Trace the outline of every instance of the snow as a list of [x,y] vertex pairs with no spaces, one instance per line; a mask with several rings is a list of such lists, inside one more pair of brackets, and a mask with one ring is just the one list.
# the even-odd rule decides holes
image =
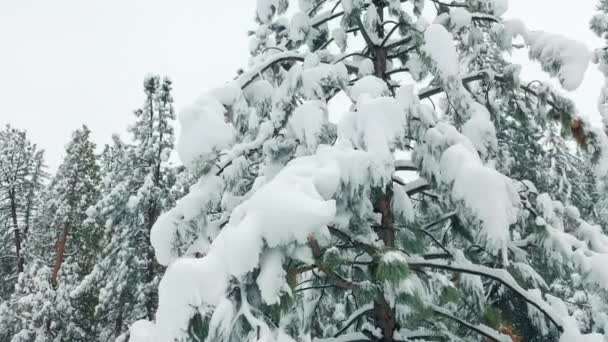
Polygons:
[[270,23],[275,13],[275,11],[279,6],[279,0],[257,0],[256,9],[256,13],[261,22],[266,23]]
[[540,31],[530,32],[526,41],[530,48],[529,54],[532,59],[537,59],[544,65],[560,64],[558,73],[550,72],[552,74],[556,74],[563,88],[570,91],[575,90],[582,82],[587,68],[591,59],[591,52],[583,43],[555,34],[548,33]]
[[605,290],[608,290],[608,267],[607,269],[608,261],[608,254],[596,254],[591,257],[590,265],[590,269],[591,273],[590,276],[599,286]]
[[600,253],[608,253],[608,236],[604,235],[603,231],[601,226],[587,223],[587,222],[582,221],[575,233],[578,238],[586,242],[591,250]]
[[263,60],[260,60],[248,71],[239,76],[235,82],[241,89],[245,88],[257,78],[261,75],[262,71],[266,70],[270,66],[281,60],[299,60],[303,61],[304,57],[301,53],[292,51],[287,51],[281,53],[267,54],[263,55]]
[[154,331],[155,327],[153,323],[145,320],[140,320],[135,322],[131,325],[129,329],[130,335],[130,340],[128,341],[135,342],[153,342],[155,337]]
[[452,190],[452,198],[457,201],[462,201],[470,211],[475,220],[479,220],[482,228],[480,237],[485,240],[486,247],[494,253],[501,252],[503,263],[507,265],[507,247],[510,240],[509,227],[517,221],[519,198],[517,191],[506,177],[495,170],[482,165],[477,157],[461,145],[455,145],[447,149],[441,159],[441,171],[446,183],[454,182]]
[[334,40],[334,41],[341,51],[345,50],[347,46],[347,34],[342,27],[337,27],[332,30],[331,35]]
[[183,336],[184,332],[182,329],[186,327],[193,311],[192,307],[207,305],[216,306],[224,295],[228,279],[227,275],[222,268],[222,262],[214,255],[209,255],[201,259],[181,258],[169,266],[159,285],[159,304],[156,316],[156,325],[154,332],[158,341],[167,341]]
[[131,211],[133,211],[138,205],[140,201],[139,197],[138,197],[134,195],[132,196],[130,196],[128,201],[127,204],[127,208]]
[[353,10],[359,9],[363,6],[364,0],[342,0],[341,3],[343,8],[346,15],[350,14]]
[[289,120],[289,128],[294,135],[301,143],[306,145],[311,151],[315,150],[319,142],[319,137],[324,126],[328,124],[328,117],[326,109],[321,101],[306,101],[296,108]]
[[[233,139],[233,127],[225,122],[225,116],[227,110],[220,100],[228,100],[227,96],[219,99],[210,94],[201,97],[194,103],[182,110],[179,116],[179,120],[181,131],[178,140],[177,149],[179,157],[183,164],[188,167],[193,167],[199,158],[214,151],[228,147]],[[218,91],[217,94],[224,95],[228,95],[229,92]]]
[[299,13],[294,14],[291,20],[289,32],[290,39],[295,42],[299,42],[305,40],[312,27],[311,24],[310,18],[307,14],[302,12],[297,12]]
[[370,98],[367,94],[359,95],[357,106],[357,111],[348,113],[343,117],[338,126],[338,137],[349,139],[356,147],[371,152],[379,158],[387,158],[387,153],[391,159],[390,153],[393,142],[402,137],[406,126],[406,118],[404,110],[395,99],[386,97],[374,98]]
[[507,12],[508,8],[508,0],[489,0],[491,1],[491,5],[492,11],[495,16],[501,16]]
[[[172,209],[162,214],[154,224],[150,233],[150,241],[155,251],[155,255],[158,263],[165,266],[168,265],[179,256],[174,249],[177,237],[181,229],[188,226],[188,222],[202,215],[206,214],[205,210],[212,207],[221,201],[221,196],[223,185],[223,181],[218,177],[211,176],[203,178],[191,187],[189,194],[180,199]],[[203,237],[208,237],[204,233]]]
[[517,20],[504,21],[506,31],[513,37],[521,35],[529,49],[529,58],[540,61],[542,69],[552,76],[556,76],[564,89],[570,91],[577,89],[581,84],[588,66],[592,58],[592,53],[585,44],[558,34],[549,33],[541,31],[529,31],[521,21]]
[[424,34],[425,43],[423,49],[435,63],[439,71],[443,77],[446,77],[458,75],[458,61],[457,54],[452,35],[442,26],[438,24],[431,24],[426,30]]
[[364,94],[368,95],[372,98],[376,98],[381,96],[385,96],[390,94],[388,87],[385,82],[381,79],[377,77],[372,75],[368,75],[363,77],[355,82],[355,83],[350,89],[350,97],[356,101]]
[[455,7],[450,10],[450,15],[451,23],[456,31],[458,31],[464,27],[469,25],[471,22],[472,16],[470,12],[463,8],[459,7]]
[[288,287],[285,281],[286,273],[283,267],[283,255],[279,250],[273,249],[265,253],[261,261],[260,272],[256,281],[260,289],[262,298],[266,304],[271,305],[279,303],[279,296],[282,289]]
[[362,78],[366,76],[371,75],[374,73],[374,65],[372,60],[368,58],[363,58],[359,64],[358,73],[358,77]]
[[[259,266],[264,244],[270,248],[288,245],[292,243],[305,244],[309,236],[332,221],[336,212],[335,201],[331,200],[338,187],[341,173],[339,166],[326,152],[317,156],[301,157],[292,161],[269,182],[263,185],[247,200],[234,209],[229,221],[212,243],[206,256],[200,259],[181,258],[171,263],[159,286],[159,306],[156,319],[156,334],[161,342],[180,336],[192,313],[192,307],[217,306],[227,287],[229,276],[239,277]],[[270,253],[262,256],[262,271],[258,280],[264,300],[268,302],[276,302],[277,293],[283,286],[277,283],[281,276],[282,268],[280,255]]]
[[414,222],[415,218],[415,214],[413,206],[411,201],[405,190],[401,185],[395,184],[393,190],[392,206],[395,217],[399,220],[404,223],[409,223]]
[[472,111],[470,119],[462,126],[462,134],[468,138],[483,157],[488,156],[490,151],[495,150],[498,144],[495,127],[491,120],[490,115],[486,108],[482,105],[476,102],[472,102]]
[[481,161],[476,153],[471,153],[471,151],[461,143],[458,143],[449,147],[442,155],[440,161],[440,171],[443,181],[449,184],[453,183],[461,172],[461,168],[468,164],[481,165]]
[[[326,94],[323,88],[324,85],[330,85],[336,87],[338,87],[348,82],[348,74],[345,67],[342,63],[332,64],[322,63],[315,67],[304,69],[301,74],[300,77],[303,95],[308,99],[325,99]],[[296,70],[295,66],[292,70]]]

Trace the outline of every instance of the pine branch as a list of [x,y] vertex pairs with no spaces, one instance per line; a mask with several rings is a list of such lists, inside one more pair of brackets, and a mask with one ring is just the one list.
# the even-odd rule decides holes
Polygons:
[[[487,71],[483,71],[473,74],[465,77],[461,80],[463,84],[467,84],[471,82],[487,79],[489,75]],[[441,93],[445,91],[442,86],[430,88],[418,94],[420,100],[425,99]],[[527,93],[537,97],[539,96],[537,92],[528,86],[524,85],[521,85],[518,87]],[[494,75],[493,79],[498,82],[507,83],[507,81],[503,75]],[[547,99],[547,103],[554,109],[560,111],[562,111],[553,100]]]
[[439,5],[449,7],[457,7],[466,8],[468,7],[466,4],[462,3],[453,3],[455,2],[450,3],[446,3],[436,0],[430,0],[433,2]]
[[[387,34],[379,46],[384,47],[394,32],[399,28],[401,24],[397,23],[395,24]],[[386,22],[382,24],[383,26],[387,23]]]
[[[410,37],[406,37],[402,39],[396,41],[392,43],[385,46],[386,51],[387,50],[390,50],[396,47],[398,47],[402,45],[411,41],[412,39],[411,35]],[[408,49],[409,51],[409,48]]]
[[409,68],[408,68],[402,67],[404,68],[399,68],[393,69],[385,73],[385,75],[389,76],[390,75],[403,72],[408,72],[410,71]]
[[359,319],[360,318],[373,313],[374,309],[373,310],[373,305],[370,304],[360,308],[351,314],[351,315],[348,319],[346,324],[335,334],[334,333],[334,338],[336,338],[344,333],[352,324],[356,323]]
[[279,53],[274,55],[264,62],[248,72],[244,73],[238,77],[236,81],[242,89],[246,88],[250,84],[263,72],[274,65],[282,62],[291,61],[298,61],[303,62],[305,57],[301,54],[296,52],[288,51],[289,52]]
[[501,283],[516,293],[527,302],[535,307],[545,315],[556,327],[560,332],[564,331],[563,323],[560,317],[554,314],[551,307],[545,301],[538,301],[530,296],[527,291],[520,286],[506,270],[491,268],[479,265],[471,264],[465,264],[453,263],[449,261],[444,261],[426,260],[422,258],[408,258],[408,265],[412,268],[430,268],[439,269],[476,275],[492,279]]
[[410,160],[404,160],[396,160],[394,164],[395,168],[395,171],[417,171],[418,169],[414,163]]
[[355,17],[360,30],[365,41],[368,47],[371,48],[375,45],[373,41],[366,30],[360,16],[360,11],[354,14]]
[[448,318],[457,322],[461,325],[469,329],[474,331],[479,334],[494,341],[501,342],[512,342],[511,338],[495,330],[484,325],[479,324],[475,325],[455,316],[455,315],[448,311],[436,305],[432,305],[431,308],[434,312],[444,317]]

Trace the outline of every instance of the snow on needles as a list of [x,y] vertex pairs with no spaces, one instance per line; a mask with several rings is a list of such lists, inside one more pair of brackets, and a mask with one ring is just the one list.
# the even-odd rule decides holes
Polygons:
[[304,144],[312,151],[316,149],[323,126],[328,123],[328,117],[326,109],[323,102],[314,100],[305,102],[296,108],[289,120],[289,127],[294,135],[300,142]]
[[552,76],[557,77],[562,87],[566,90],[571,91],[577,89],[583,81],[585,73],[593,55],[584,43],[556,34],[539,31],[529,31],[521,21],[517,20],[504,21],[505,29],[513,37],[521,35],[529,49],[529,57],[534,60],[538,60],[541,64],[542,69],[547,72]]
[[[582,83],[586,70],[591,59],[591,53],[587,47],[582,43],[559,35],[540,31],[529,32],[527,42],[530,48],[530,58],[539,60],[543,66],[544,70],[557,77],[564,89],[571,91],[576,89]],[[556,72],[549,67],[555,64],[560,64],[559,70]]]
[[443,77],[453,76],[458,74],[458,61],[457,54],[452,35],[440,24],[431,24],[426,30],[424,34],[425,42],[423,49],[436,64],[437,68]]
[[471,213],[463,218],[465,222],[482,227],[477,237],[485,243],[488,250],[497,255],[501,255],[504,265],[508,264],[507,256],[507,247],[510,240],[509,227],[516,222],[518,211],[519,196],[516,190],[505,176],[493,169],[483,165],[477,153],[468,146],[461,143],[456,143],[445,150],[442,154],[440,160],[440,176],[443,183],[452,186],[451,195],[454,202],[464,206],[464,212]]
[[159,307],[157,312],[155,330],[156,341],[168,341],[181,336],[192,313],[192,307],[216,306],[226,290],[230,276],[238,277],[252,270],[259,265],[262,257],[262,270],[258,284],[261,288],[262,296],[267,303],[274,303],[283,285],[284,278],[281,265],[282,255],[279,250],[272,250],[261,257],[265,245],[271,248],[293,243],[305,244],[309,235],[314,234],[331,221],[336,213],[335,200],[330,200],[339,186],[341,172],[338,163],[326,154],[298,158],[292,161],[268,183],[262,186],[246,201],[234,209],[229,222],[221,231],[211,245],[206,256],[200,259],[182,258],[171,263],[159,286]]
[[201,97],[193,104],[182,110],[179,116],[179,120],[181,131],[179,136],[177,149],[180,159],[187,167],[191,167],[200,157],[210,153],[217,149],[221,149],[229,146],[233,139],[233,129],[231,125],[226,122],[225,117],[227,110],[226,106],[233,104],[241,90],[232,84]]

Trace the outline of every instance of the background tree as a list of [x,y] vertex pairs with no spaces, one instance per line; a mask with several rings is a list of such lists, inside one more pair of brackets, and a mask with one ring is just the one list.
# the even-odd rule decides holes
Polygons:
[[95,308],[96,340],[103,341],[119,337],[134,320],[145,317],[152,318],[156,308],[156,289],[161,269],[155,262],[149,236],[150,229],[161,213],[174,203],[171,190],[175,181],[174,171],[167,162],[173,148],[174,134],[171,122],[174,118],[173,101],[171,94],[171,80],[152,76],[145,79],[144,88],[146,98],[143,108],[135,111],[136,122],[130,129],[133,139],[133,145],[126,144],[115,138],[114,146],[105,149],[102,159],[102,168],[109,173],[104,176],[101,199],[89,210],[88,225],[103,227],[102,250],[93,269],[74,293],[76,297],[95,292],[99,302]]
[[46,175],[44,168],[43,151],[39,150],[36,145],[29,141],[25,131],[6,126],[0,133],[0,225],[2,229],[1,250],[2,255],[0,261],[2,269],[1,275],[3,280],[0,286],[0,298],[7,298],[17,280],[17,275],[24,270],[24,255],[25,245],[39,194],[42,187],[42,183]]
[[100,182],[95,145],[90,139],[90,130],[85,126],[71,134],[72,138],[66,148],[66,155],[51,182],[41,197],[39,209],[35,214],[34,225],[28,238],[27,275],[20,279],[5,308],[9,312],[3,317],[12,323],[12,330],[16,339],[20,335],[24,341],[85,341],[93,318],[91,314],[93,303],[82,301],[78,302],[70,300],[68,295],[91,268],[99,250],[96,232],[86,230],[82,224],[87,216],[85,211],[98,200]]

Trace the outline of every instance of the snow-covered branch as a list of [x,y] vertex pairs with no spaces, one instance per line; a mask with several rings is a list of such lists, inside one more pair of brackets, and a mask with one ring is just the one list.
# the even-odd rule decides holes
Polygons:
[[473,324],[462,319],[456,316],[449,311],[440,307],[434,304],[431,308],[436,313],[457,322],[461,325],[469,329],[474,331],[479,334],[494,341],[501,342],[512,342],[511,338],[493,329],[482,324]]
[[539,301],[526,290],[521,287],[505,269],[496,269],[478,265],[460,263],[443,260],[427,260],[420,258],[410,257],[407,264],[412,268],[429,268],[440,269],[457,272],[472,274],[492,279],[501,283],[519,295],[523,299],[530,304],[535,307],[547,317],[557,328],[561,332],[564,328],[561,318],[553,312],[552,308],[548,304],[543,301]]
[[304,56],[300,53],[292,51],[286,51],[288,52],[279,53],[275,54],[249,71],[244,73],[238,77],[236,81],[242,90],[243,89],[253,82],[263,72],[274,65],[281,62],[290,61],[304,61]]

